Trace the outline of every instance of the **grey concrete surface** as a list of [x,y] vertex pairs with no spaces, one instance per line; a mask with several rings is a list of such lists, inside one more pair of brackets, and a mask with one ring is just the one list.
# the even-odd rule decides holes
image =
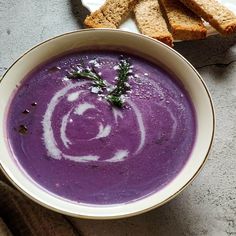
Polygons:
[[[215,106],[217,119],[215,140],[208,160],[204,168],[194,182],[176,198],[166,205],[145,214],[127,219],[107,221],[95,221],[69,218],[84,236],[124,236],[150,236],[159,235],[163,236],[188,235],[199,236],[203,235],[216,236],[225,236],[236,235],[236,36],[228,38],[212,37],[202,41],[190,42],[183,42],[176,44],[175,49],[187,58],[198,70],[204,79],[212,95]],[[33,0],[0,0],[0,76],[12,62],[26,50],[45,39],[69,31],[78,29],[79,25],[72,12],[72,7],[73,0],[53,0],[49,1],[43,0],[39,1]]]

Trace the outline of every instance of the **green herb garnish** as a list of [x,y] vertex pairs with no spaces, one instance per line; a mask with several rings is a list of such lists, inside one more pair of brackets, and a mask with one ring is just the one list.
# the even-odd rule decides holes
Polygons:
[[130,87],[128,83],[129,76],[131,72],[131,65],[128,60],[125,60],[123,59],[119,62],[118,67],[119,65],[118,74],[118,80],[116,86],[106,97],[107,100],[113,105],[120,107],[122,107],[124,103],[124,99],[123,97],[126,92],[130,89]]
[[[129,86],[128,81],[131,71],[131,66],[130,62],[126,59],[121,59],[118,65],[118,77],[117,82],[114,89],[109,93],[105,96],[106,95],[103,95],[106,99],[109,102],[113,105],[118,107],[122,107],[124,103],[124,96],[126,92],[130,89],[130,84]],[[93,67],[89,68],[90,67],[84,68],[80,68],[85,67],[82,63],[80,67],[78,67],[71,72],[69,74],[68,78],[71,79],[89,79],[93,82],[93,86],[91,90],[92,93],[94,87],[95,89],[94,91],[98,90],[99,91],[94,93],[102,93],[103,89],[107,87],[106,81],[102,79],[102,77],[96,71]]]
[[106,87],[105,81],[102,79],[100,75],[96,72],[94,68],[90,68],[82,69],[79,68],[78,70],[75,70],[70,73],[69,76],[70,79],[74,79],[85,78],[89,79],[93,81],[93,85],[98,88],[102,90],[102,89]]

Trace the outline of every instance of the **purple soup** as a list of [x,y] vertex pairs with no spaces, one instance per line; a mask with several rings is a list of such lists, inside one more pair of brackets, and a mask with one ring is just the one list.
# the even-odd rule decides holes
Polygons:
[[[10,103],[7,118],[7,134],[11,151],[18,162],[32,180],[48,191],[66,199],[82,203],[99,204],[113,204],[124,203],[137,200],[158,191],[172,181],[181,171],[188,159],[194,144],[196,133],[196,120],[193,106],[187,93],[179,81],[166,71],[144,58],[127,53],[110,50],[101,50],[93,51],[86,50],[71,52],[51,60],[38,67],[27,76],[15,93]],[[121,97],[123,103],[121,107],[112,104],[107,98],[117,86],[121,70],[118,64],[125,58],[129,62],[128,81],[124,83],[126,88]],[[105,85],[102,89],[98,88],[92,77],[73,77],[75,71],[79,72],[83,70],[91,71],[102,79]]]

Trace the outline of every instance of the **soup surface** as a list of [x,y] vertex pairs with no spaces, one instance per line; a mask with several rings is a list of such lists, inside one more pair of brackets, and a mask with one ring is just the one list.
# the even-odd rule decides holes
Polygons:
[[[154,64],[140,57],[115,51],[105,50],[91,51],[72,52],[53,59],[40,66],[28,75],[16,91],[10,103],[7,118],[7,133],[11,150],[20,165],[35,182],[50,192],[66,199],[83,203],[102,204],[110,204],[123,203],[139,199],[159,190],[173,180],[182,169],[189,157],[193,146],[196,134],[195,115],[194,110],[188,95],[182,85],[166,71]],[[119,105],[109,100],[124,75],[124,68],[120,65],[128,62],[128,70],[125,75],[127,80],[123,85],[122,93],[119,93]]]

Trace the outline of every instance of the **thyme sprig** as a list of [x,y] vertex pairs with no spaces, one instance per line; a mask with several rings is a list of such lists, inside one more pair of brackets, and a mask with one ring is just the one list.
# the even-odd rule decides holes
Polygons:
[[93,67],[91,68],[87,68],[83,69],[79,68],[70,72],[69,77],[71,79],[77,79],[82,78],[89,79],[93,81],[93,85],[98,88],[102,90],[106,87],[106,83],[105,82],[102,78],[96,71]]
[[[119,61],[118,68],[118,75],[117,82],[113,90],[106,95],[104,95],[105,99],[114,106],[121,107],[123,106],[125,101],[124,96],[129,89],[130,91],[130,85],[128,84],[129,76],[130,76],[132,71],[131,68],[131,63],[126,59],[122,59]],[[103,92],[104,88],[107,88],[107,84],[105,80],[103,80],[101,76],[96,71],[93,67],[89,67],[83,68],[84,65],[82,65],[70,72],[68,78],[71,79],[89,79],[93,82],[93,87],[95,87],[99,89],[99,93]]]
[[108,101],[113,105],[120,107],[122,107],[124,103],[124,96],[129,88],[130,90],[130,85],[128,84],[128,80],[131,73],[131,66],[130,62],[126,59],[121,59],[118,65],[118,79],[115,87],[106,97],[107,101]]

